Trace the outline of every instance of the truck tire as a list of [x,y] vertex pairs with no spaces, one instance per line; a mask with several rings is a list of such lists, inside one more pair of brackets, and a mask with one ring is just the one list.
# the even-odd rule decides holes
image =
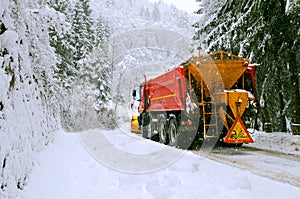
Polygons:
[[168,130],[166,126],[166,122],[165,119],[161,119],[159,122],[158,129],[159,138],[159,142],[164,144],[168,144],[169,140],[168,134],[167,130]]
[[176,119],[170,119],[168,131],[169,137],[169,144],[170,146],[174,146],[177,147],[178,145],[178,129]]
[[151,125],[150,121],[151,119],[149,113],[145,112],[143,113],[142,114],[142,127],[141,125],[142,129],[141,127],[142,135],[142,137],[148,139],[151,137]]
[[142,137],[148,139],[151,137],[149,135],[151,131],[151,125],[149,124],[145,126],[142,126],[142,130],[141,128],[142,132]]

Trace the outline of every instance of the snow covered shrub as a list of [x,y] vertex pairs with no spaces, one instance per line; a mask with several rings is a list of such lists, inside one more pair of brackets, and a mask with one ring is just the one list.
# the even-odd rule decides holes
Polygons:
[[96,101],[95,90],[83,85],[79,84],[79,85],[75,87],[69,94],[68,103],[63,112],[64,115],[61,117],[62,121],[63,128],[69,131],[82,131],[87,129],[98,128],[112,128],[116,127],[116,123],[114,113],[111,109],[109,104],[104,105],[102,104],[98,105]]
[[93,128],[110,127],[114,128],[116,124],[114,114],[111,110],[110,99],[111,99],[110,84],[110,68],[109,68],[107,55],[103,49],[103,47],[99,47],[94,49],[87,57],[79,61],[78,64],[79,69],[73,83],[73,85],[66,96],[67,103],[63,111],[65,115],[62,118],[63,127],[68,130],[79,131],[86,129]]

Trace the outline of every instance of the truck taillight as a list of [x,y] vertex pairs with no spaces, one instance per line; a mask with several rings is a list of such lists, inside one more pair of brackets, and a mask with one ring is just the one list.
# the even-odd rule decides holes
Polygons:
[[192,121],[190,120],[186,121],[181,121],[181,125],[184,126],[186,125],[191,126],[192,125]]
[[143,109],[144,108],[138,107],[138,112],[141,113],[139,112],[143,111]]

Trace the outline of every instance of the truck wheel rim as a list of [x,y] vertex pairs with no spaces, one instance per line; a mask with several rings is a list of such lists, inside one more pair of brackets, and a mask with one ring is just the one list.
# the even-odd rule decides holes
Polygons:
[[160,137],[162,142],[165,143],[166,141],[166,136],[165,127],[163,123],[160,125]]
[[171,143],[173,143],[174,144],[176,140],[176,135],[177,137],[176,133],[177,135],[176,129],[176,125],[175,127],[174,123],[171,123],[170,128],[170,133]]

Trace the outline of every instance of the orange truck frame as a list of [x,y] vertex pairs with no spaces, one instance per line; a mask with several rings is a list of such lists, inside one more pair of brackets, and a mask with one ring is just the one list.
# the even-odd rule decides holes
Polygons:
[[139,124],[143,138],[152,138],[157,137],[161,143],[167,144],[181,148],[189,148],[195,140],[217,139],[219,142],[237,145],[254,142],[253,141],[241,118],[250,101],[255,99],[255,65],[249,65],[250,60],[222,51],[205,56],[193,57],[180,65],[167,72],[166,72],[155,78],[147,81],[146,76],[144,76],[145,80],[140,86],[140,94],[141,98],[139,106]]

